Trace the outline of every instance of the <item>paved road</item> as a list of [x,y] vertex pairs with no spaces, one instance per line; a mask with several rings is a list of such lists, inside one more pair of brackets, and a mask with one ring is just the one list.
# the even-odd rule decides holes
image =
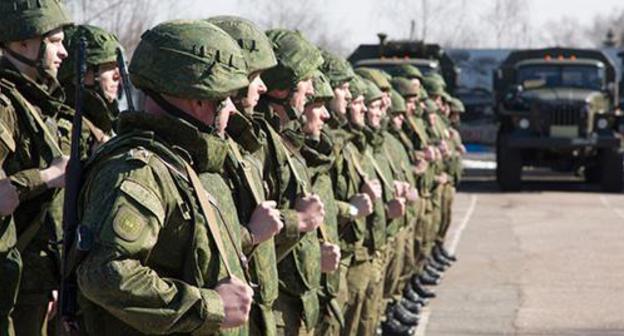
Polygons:
[[449,248],[455,247],[460,261],[447,272],[442,284],[437,289],[438,297],[431,305],[417,334],[430,336],[445,335],[624,335],[624,195],[603,194],[573,178],[540,177],[536,174],[523,192],[504,194],[498,192],[490,172],[485,171],[472,177],[457,198]]

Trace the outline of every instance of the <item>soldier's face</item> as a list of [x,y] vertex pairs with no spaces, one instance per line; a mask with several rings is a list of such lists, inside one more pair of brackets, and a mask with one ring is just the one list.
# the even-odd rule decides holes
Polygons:
[[402,114],[395,114],[392,118],[392,125],[395,130],[401,130],[404,122],[404,115]]
[[386,115],[387,110],[391,107],[391,102],[390,91],[383,91],[383,94],[381,103],[382,115]]
[[410,116],[414,114],[418,103],[418,98],[414,96],[410,97],[409,96],[406,100],[406,114]]
[[369,126],[374,129],[378,129],[381,125],[381,122],[383,114],[382,109],[383,103],[383,99],[379,99],[372,102],[367,105],[366,121]]
[[306,105],[304,113],[306,121],[303,127],[303,132],[307,135],[313,138],[317,139],[320,137],[321,131],[324,125],[325,125],[325,121],[329,119],[329,114],[323,102],[314,102],[314,103]]
[[314,90],[313,86],[312,79],[307,79],[297,83],[297,85],[291,99],[291,106],[295,108],[298,112],[303,113],[305,108],[305,104],[307,100],[307,97],[314,95]]
[[[59,69],[63,61],[68,55],[67,51],[63,45],[64,33],[62,29],[58,29],[51,32],[43,39],[46,44],[46,48],[43,59],[43,63],[47,70],[51,72],[55,77],[58,72],[58,68]],[[31,59],[36,59],[37,55],[36,56]],[[39,52],[37,47],[37,53]]]
[[353,99],[349,105],[350,117],[350,122],[354,125],[362,127],[365,125],[365,114],[367,110],[364,99],[365,98],[361,95],[354,99]]
[[250,79],[250,84],[247,90],[247,94],[245,98],[243,98],[242,103],[243,107],[248,111],[252,111],[258,103],[261,95],[267,92],[267,88],[261,77],[260,73],[252,75]]
[[350,83],[346,82],[341,85],[333,89],[334,97],[330,102],[330,109],[333,111],[342,115],[345,115],[347,111],[347,107],[352,98],[349,89],[349,84]]
[[[103,64],[99,66],[99,72],[98,79],[100,88],[103,94],[105,99],[109,102],[113,102],[118,97],[118,93],[120,86],[120,79],[121,81],[119,70],[116,63],[111,63]],[[91,68],[85,77],[85,84],[90,86],[91,85],[95,85],[95,74]]]

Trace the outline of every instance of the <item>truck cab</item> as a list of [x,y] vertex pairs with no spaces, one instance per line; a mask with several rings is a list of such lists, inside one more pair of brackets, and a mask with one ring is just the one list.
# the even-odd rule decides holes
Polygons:
[[621,191],[623,182],[622,156],[619,132],[619,117],[616,112],[618,97],[615,68],[611,60],[602,51],[592,50],[552,48],[512,52],[495,74],[494,83],[496,104],[495,109],[499,122],[497,141],[497,180],[502,190],[517,190],[521,188],[523,166],[546,167],[558,171],[582,174],[589,183],[599,182],[604,191]]

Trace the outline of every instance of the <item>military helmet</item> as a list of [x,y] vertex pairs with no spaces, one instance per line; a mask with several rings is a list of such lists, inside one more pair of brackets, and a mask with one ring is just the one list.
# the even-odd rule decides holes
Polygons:
[[138,88],[156,93],[182,98],[209,100],[218,100],[226,98],[234,92],[249,85],[247,77],[247,68],[242,50],[234,40],[224,31],[218,27],[205,21],[197,20],[177,20],[160,24],[144,33],[134,53],[130,64],[129,71],[132,82]]
[[422,80],[424,76],[420,70],[415,66],[408,64],[402,64],[398,66],[390,69],[388,71],[392,76],[399,77],[403,77],[409,79],[417,79]]
[[328,78],[320,70],[316,70],[313,75],[313,79],[314,95],[310,97],[309,102],[312,102],[322,100],[330,100],[334,97],[333,90]]
[[68,53],[68,57],[63,62],[58,76],[59,80],[74,76],[75,68],[75,53],[78,47],[80,38],[84,37],[87,43],[86,58],[86,63],[88,67],[96,67],[103,64],[116,62],[117,53],[117,49],[120,45],[118,38],[114,35],[99,27],[87,25],[80,25],[66,28],[65,33],[66,37],[65,42]]
[[265,32],[273,44],[273,49],[277,58],[278,65],[265,72],[263,79],[269,91],[275,89],[282,90],[286,90],[294,88],[298,82],[312,78],[314,72],[324,62],[320,51],[299,32],[282,29],[274,29]]
[[450,102],[451,110],[452,112],[459,113],[463,113],[466,111],[463,103],[460,99],[456,98],[452,98]]
[[427,100],[429,97],[429,96],[426,89],[422,86],[419,88],[419,92],[418,96],[421,101]]
[[55,29],[64,27],[73,23],[62,1],[60,0],[4,0],[0,2],[0,42],[2,43],[27,40],[39,36],[43,36]]
[[407,110],[405,99],[403,97],[397,90],[393,89],[392,88],[390,92],[391,104],[391,112],[394,113],[405,113]]
[[439,82],[445,90],[447,88],[447,84],[443,76],[438,73],[432,73],[427,77],[429,77]]
[[320,69],[328,78],[332,87],[333,88],[337,87],[342,84],[351,80],[355,75],[355,74],[351,66],[346,59],[331,53],[323,50],[322,55],[324,62],[321,66]]
[[353,99],[357,99],[357,97],[366,95],[365,94],[367,89],[367,85],[366,84],[360,76],[356,74],[349,82],[349,90]]
[[425,77],[422,82],[423,86],[427,91],[430,96],[432,95],[439,96],[443,95],[445,93],[442,84],[436,79],[432,77]]
[[376,84],[372,81],[365,78],[363,78],[363,80],[366,86],[366,90],[364,93],[365,102],[367,105],[372,102],[383,97],[383,93]]
[[409,79],[402,77],[394,77],[391,81],[394,90],[398,91],[399,94],[404,97],[415,96],[419,96],[421,90],[415,86]]
[[382,90],[388,90],[392,87],[387,77],[381,70],[370,68],[365,67],[355,68],[355,72],[362,77],[371,81],[374,82],[377,87]]
[[242,50],[246,60],[249,74],[269,69],[277,65],[277,60],[274,52],[272,43],[261,29],[251,21],[240,17],[232,16],[218,16],[207,19],[207,21],[219,27],[229,34],[233,39],[237,41]]

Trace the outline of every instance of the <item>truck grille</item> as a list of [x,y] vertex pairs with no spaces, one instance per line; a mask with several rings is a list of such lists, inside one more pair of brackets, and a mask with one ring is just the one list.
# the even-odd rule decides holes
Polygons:
[[550,111],[550,125],[565,126],[579,125],[581,118],[581,111],[578,107],[572,106],[558,106],[551,110]]

